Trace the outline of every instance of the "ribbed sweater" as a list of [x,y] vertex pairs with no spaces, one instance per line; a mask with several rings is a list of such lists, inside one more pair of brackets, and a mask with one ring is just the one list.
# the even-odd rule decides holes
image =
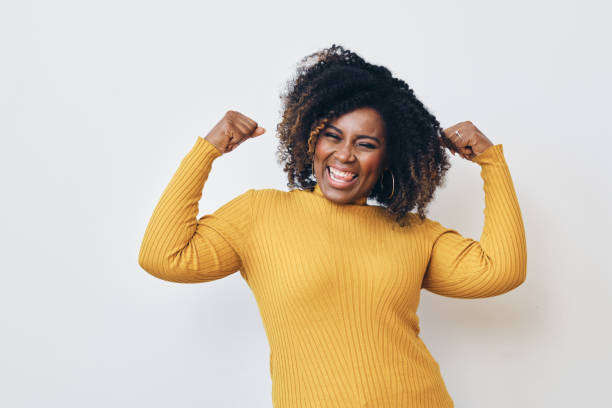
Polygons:
[[403,228],[383,213],[383,206],[368,205],[365,197],[351,204],[339,204],[326,198],[317,184],[313,190],[248,189],[213,212],[198,218],[199,202],[214,159],[223,154],[212,144],[199,135],[195,144],[183,159],[156,206],[146,229],[139,253],[139,265],[153,276],[168,281],[186,283],[213,281],[238,271],[254,294],[269,343],[273,406],[277,408],[304,407],[390,407],[433,408],[454,407],[437,363],[419,336],[418,307],[422,288],[441,295],[458,298],[480,298],[500,295],[520,285],[526,278],[526,241],[521,213],[501,143],[491,146],[471,160],[480,165],[485,194],[484,225],[479,242],[428,218]]

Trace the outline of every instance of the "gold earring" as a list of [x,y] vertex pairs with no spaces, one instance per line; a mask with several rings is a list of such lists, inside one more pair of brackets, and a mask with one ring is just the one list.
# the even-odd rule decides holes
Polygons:
[[[392,176],[392,191],[390,195],[386,198],[388,199],[392,197],[394,193],[394,187],[395,183],[394,180],[394,176],[391,170],[387,169],[385,169],[385,170],[389,170]],[[384,169],[383,171],[380,182],[381,186],[381,190],[385,189],[384,188],[383,183],[384,174]]]

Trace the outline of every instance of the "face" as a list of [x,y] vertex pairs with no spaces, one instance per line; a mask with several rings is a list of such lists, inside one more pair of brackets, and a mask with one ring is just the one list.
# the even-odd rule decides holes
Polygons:
[[384,121],[381,115],[375,109],[368,107],[363,107],[343,115],[327,125],[319,134],[315,148],[314,168],[316,178],[322,192],[328,199],[341,204],[351,203],[358,199],[368,195],[378,181],[381,173],[387,166],[386,134]]

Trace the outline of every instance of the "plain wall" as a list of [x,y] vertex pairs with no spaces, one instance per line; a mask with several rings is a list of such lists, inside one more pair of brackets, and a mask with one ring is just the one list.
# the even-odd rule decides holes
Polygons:
[[[0,405],[7,407],[271,407],[268,345],[254,297],[239,274],[204,284],[177,284],[156,279],[140,268],[136,259],[145,228],[160,195],[198,135],[205,135],[229,108],[242,112],[267,129],[267,133],[215,161],[200,204],[200,215],[211,212],[247,188],[286,188],[286,177],[275,158],[275,128],[280,118],[280,92],[301,57],[338,42],[405,80],[445,128],[469,119],[496,144],[503,144],[525,223],[528,248],[528,275],[525,284],[502,296],[473,300],[449,299],[423,290],[419,311],[421,336],[440,365],[446,385],[457,407],[550,407],[600,406],[609,401],[612,331],[612,276],[609,258],[611,222],[610,106],[610,7],[604,1],[527,1],[329,2],[66,1],[5,2],[0,8],[0,173],[2,190],[0,204],[0,331]],[[479,165],[453,155],[445,186],[439,189],[427,216],[478,240],[484,221],[484,195]]]

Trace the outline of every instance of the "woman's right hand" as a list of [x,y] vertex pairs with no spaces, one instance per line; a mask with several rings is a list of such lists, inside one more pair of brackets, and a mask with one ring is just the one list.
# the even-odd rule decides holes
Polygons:
[[204,138],[215,146],[221,153],[226,153],[232,151],[246,139],[259,136],[265,133],[265,129],[261,127],[254,121],[248,117],[236,111],[228,110],[223,117]]

